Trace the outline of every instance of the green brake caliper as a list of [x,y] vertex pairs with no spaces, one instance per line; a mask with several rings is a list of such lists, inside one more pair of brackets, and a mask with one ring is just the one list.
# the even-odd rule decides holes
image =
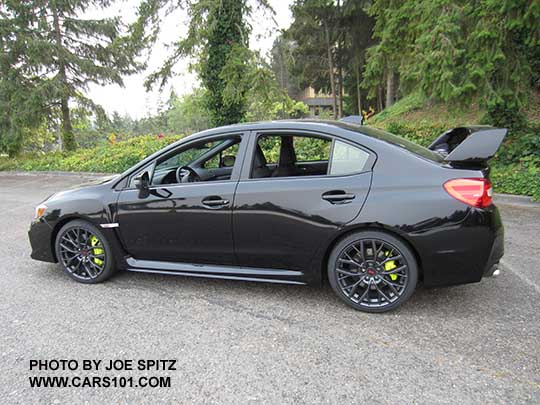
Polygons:
[[[384,266],[385,271],[390,271],[396,268],[397,266],[394,260],[390,260],[385,263]],[[389,274],[389,276],[392,281],[396,281],[398,279],[398,275],[396,274]],[[391,252],[390,251],[386,251],[385,254],[387,257],[389,256]]]
[[[94,255],[98,255],[103,254],[103,249],[100,247],[96,247],[99,245],[99,241],[95,236],[91,236],[90,241]],[[103,260],[99,258],[94,257],[93,260],[94,263],[100,266],[103,264]]]

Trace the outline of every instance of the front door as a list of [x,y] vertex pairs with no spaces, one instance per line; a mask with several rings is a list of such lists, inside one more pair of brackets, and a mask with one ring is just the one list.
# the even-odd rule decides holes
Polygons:
[[242,137],[238,134],[198,142],[194,145],[185,146],[158,159],[142,171],[148,170],[152,179],[150,190],[145,193],[130,186],[120,192],[117,208],[117,220],[124,245],[129,254],[136,259],[203,264],[232,264],[234,260],[232,233],[232,204],[241,162]]

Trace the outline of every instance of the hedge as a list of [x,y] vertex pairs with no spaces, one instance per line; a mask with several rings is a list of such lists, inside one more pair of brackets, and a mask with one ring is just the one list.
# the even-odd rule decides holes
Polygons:
[[[16,159],[0,158],[0,170],[57,171],[120,173],[154,152],[183,137],[179,135],[159,137],[147,135],[112,144],[105,143],[93,148],[80,149],[72,153],[64,153],[58,152],[36,155],[27,155]],[[529,128],[523,133],[509,135],[495,158],[491,163],[491,178],[496,192],[531,196],[536,200],[540,200],[540,139],[536,128]],[[446,123],[421,120],[416,122],[393,120],[388,122],[378,121],[374,125],[420,144],[426,146],[439,134],[448,129]]]
[[112,144],[108,142],[92,148],[80,149],[71,153],[54,152],[45,154],[26,155],[13,159],[4,158],[0,159],[0,170],[56,171],[119,173],[127,169],[146,157],[169,144],[182,138],[181,135],[159,137],[152,135],[134,137],[128,140]]
[[[495,192],[531,196],[535,200],[540,200],[540,129],[535,124],[518,132],[509,133],[494,159],[490,163],[491,170],[490,176]],[[394,120],[386,121],[382,120],[376,121],[375,126],[406,138],[427,147],[437,136],[451,128],[443,122],[430,122],[426,120],[422,120],[415,122]]]

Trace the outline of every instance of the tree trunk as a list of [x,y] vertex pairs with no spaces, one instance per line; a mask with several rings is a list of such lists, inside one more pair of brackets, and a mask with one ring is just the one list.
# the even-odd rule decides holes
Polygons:
[[343,117],[343,70],[340,64],[338,71],[339,77],[339,88],[338,86],[339,92],[339,97],[338,112],[338,116],[339,118]]
[[386,108],[387,108],[394,104],[395,90],[395,74],[394,74],[393,70],[389,69],[387,73],[387,77],[386,96]]
[[[342,59],[343,45],[344,37],[343,39],[344,30],[340,30],[338,41],[338,77],[339,81],[338,94],[339,100],[338,98],[339,103],[338,108],[338,116],[339,118],[343,117],[343,71],[342,64],[343,66]],[[338,24],[341,24],[342,18],[341,1],[337,0],[337,9],[339,18],[338,20]]]
[[383,100],[383,90],[381,86],[379,85],[377,89],[377,96],[378,112],[381,112],[383,109],[382,98]]
[[358,115],[362,115],[362,103],[361,99],[360,80],[360,70],[359,65],[360,65],[357,61],[356,66],[356,81],[357,97]]
[[343,116],[343,78],[342,57],[341,53],[342,51],[341,44],[341,40],[339,40],[338,43],[338,79],[338,118],[344,117]]
[[69,98],[62,96],[61,101],[62,123],[62,146],[65,151],[71,151],[76,149],[76,144],[74,136],[73,131],[70,115],[69,104]]
[[329,75],[331,87],[331,91],[333,99],[333,108],[334,118],[337,119],[337,103],[335,83],[334,70],[332,52],[330,44],[330,38],[328,26],[325,20],[324,24],[325,36],[327,51],[328,63]]
[[66,66],[63,54],[62,40],[62,36],[56,4],[56,2],[53,2],[52,7],[53,21],[55,33],[56,44],[58,55],[58,73],[61,85],[61,95],[62,129],[62,146],[64,151],[71,151],[76,149],[76,144],[73,132],[72,123],[71,124],[69,105],[69,91],[66,72]]

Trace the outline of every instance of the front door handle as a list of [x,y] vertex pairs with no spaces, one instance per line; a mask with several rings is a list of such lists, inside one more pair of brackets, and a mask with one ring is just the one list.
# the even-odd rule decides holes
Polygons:
[[355,199],[355,194],[348,193],[343,190],[331,190],[333,191],[329,191],[322,194],[321,198],[333,204],[345,204],[349,203],[353,200]]
[[229,204],[229,200],[225,199],[219,196],[210,196],[208,197],[207,197],[202,200],[202,204],[210,208],[216,208],[223,207]]

